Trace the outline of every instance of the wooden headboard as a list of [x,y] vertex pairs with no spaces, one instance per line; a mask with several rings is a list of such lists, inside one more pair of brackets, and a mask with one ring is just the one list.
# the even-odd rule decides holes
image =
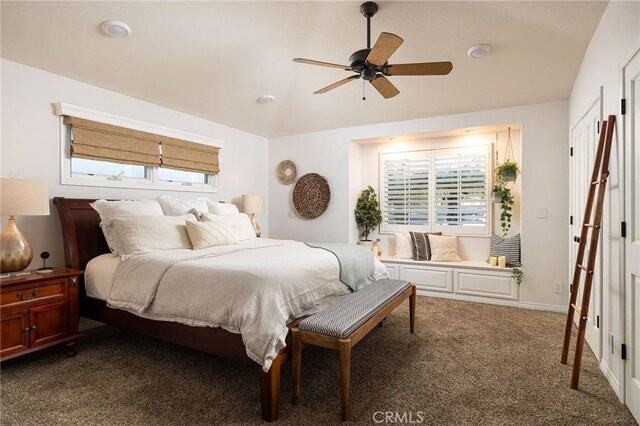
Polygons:
[[102,231],[99,225],[100,219],[98,212],[93,209],[89,204],[96,200],[90,199],[72,199],[61,197],[54,197],[53,202],[57,206],[61,222],[65,254],[65,262],[66,266],[84,270],[88,262],[93,258],[99,255],[110,252]]

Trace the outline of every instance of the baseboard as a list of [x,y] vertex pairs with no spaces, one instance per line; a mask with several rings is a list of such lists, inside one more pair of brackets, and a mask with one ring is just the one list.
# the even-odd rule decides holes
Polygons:
[[624,399],[624,395],[621,391],[620,385],[618,381],[605,362],[603,358],[599,364],[600,369],[608,381],[614,392],[620,401],[621,403],[625,403]]
[[559,313],[566,313],[568,308],[563,306],[540,304],[536,303],[515,301],[472,296],[449,293],[436,292],[418,289],[417,294],[421,296],[425,296],[449,299],[463,301],[480,303],[498,305],[522,308],[527,309],[547,311]]

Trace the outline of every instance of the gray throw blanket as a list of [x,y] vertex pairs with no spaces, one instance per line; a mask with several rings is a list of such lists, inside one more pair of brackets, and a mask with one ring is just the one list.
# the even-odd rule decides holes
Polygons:
[[357,291],[365,287],[374,282],[375,267],[374,263],[373,254],[370,250],[358,245],[339,243],[304,243],[309,247],[322,249],[334,254],[338,261],[340,266],[340,281],[352,289],[353,291]]

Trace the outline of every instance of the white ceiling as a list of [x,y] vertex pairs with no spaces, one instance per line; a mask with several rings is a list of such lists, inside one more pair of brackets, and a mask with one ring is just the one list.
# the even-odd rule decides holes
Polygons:
[[[501,2],[379,2],[380,10],[372,20],[372,43],[381,31],[394,32],[406,40],[389,63],[420,62],[451,60],[455,66],[450,76],[408,77],[398,76],[390,78],[402,93],[386,101],[367,84],[367,101],[361,101],[363,85],[360,80],[319,96],[311,92],[350,75],[343,70],[292,63],[292,58],[301,57],[346,64],[350,54],[366,46],[366,22],[359,11],[360,2],[1,2],[1,53],[4,58],[109,89],[262,136],[273,137],[336,128],[544,102],[568,98],[587,45],[607,4],[597,1]],[[100,22],[111,19],[123,20],[132,27],[132,35],[124,39],[109,38],[99,31]],[[490,43],[495,48],[490,56],[476,61],[465,56],[468,48],[476,43]],[[266,93],[277,97],[274,104],[260,105],[255,100]]]

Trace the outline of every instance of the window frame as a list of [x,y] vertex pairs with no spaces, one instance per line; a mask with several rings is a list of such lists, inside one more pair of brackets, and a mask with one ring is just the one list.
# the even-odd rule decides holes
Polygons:
[[[468,145],[441,147],[437,148],[395,152],[382,152],[378,154],[379,162],[378,172],[379,183],[378,200],[383,212],[383,221],[380,225],[378,230],[381,235],[414,231],[419,232],[440,232],[444,234],[468,237],[490,237],[493,231],[493,204],[490,198],[493,174],[493,143],[477,145]],[[453,149],[463,150],[468,149],[481,150],[486,153],[486,184],[485,191],[487,215],[487,220],[484,226],[458,226],[452,227],[436,223],[436,197],[435,174],[435,156],[438,151],[445,151]],[[384,212],[386,208],[384,201],[384,188],[385,182],[384,163],[387,158],[393,158],[393,156],[411,158],[427,158],[429,165],[429,183],[428,224],[408,225],[388,224],[384,222]]]
[[70,148],[71,138],[69,127],[63,123],[63,115],[70,115],[91,120],[134,129],[192,141],[222,148],[223,143],[216,140],[130,119],[64,103],[55,103],[55,112],[59,117],[60,141],[59,139],[61,180],[61,185],[105,187],[173,191],[209,193],[218,193],[218,175],[208,174],[208,183],[198,184],[182,182],[171,182],[158,179],[158,167],[145,166],[146,179],[122,177],[115,179],[108,176],[72,175]]

